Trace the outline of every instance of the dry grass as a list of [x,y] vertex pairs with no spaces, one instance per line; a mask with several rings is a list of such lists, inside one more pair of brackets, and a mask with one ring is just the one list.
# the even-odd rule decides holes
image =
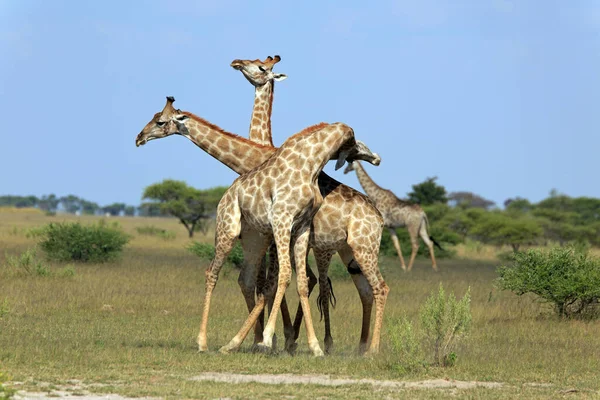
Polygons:
[[[25,236],[26,230],[50,221],[77,219],[90,222],[96,217],[47,217],[42,214],[0,212],[0,265],[0,369],[11,374],[18,382],[30,379],[29,388],[39,381],[60,383],[70,379],[111,384],[96,390],[118,392],[123,394],[203,398],[225,396],[244,398],[280,397],[291,394],[301,398],[320,395],[335,398],[356,398],[403,397],[401,392],[375,392],[368,386],[337,388],[302,386],[231,385],[187,381],[201,372],[330,374],[339,377],[366,377],[380,379],[418,379],[441,378],[506,382],[506,389],[476,389],[459,392],[460,397],[481,398],[509,398],[517,396],[531,398],[563,397],[561,390],[577,387],[576,395],[591,396],[600,389],[600,322],[560,321],[543,305],[528,297],[519,297],[493,289],[496,262],[465,260],[441,260],[439,273],[433,273],[427,260],[419,260],[411,274],[403,274],[395,258],[382,258],[381,269],[391,289],[386,310],[386,320],[406,314],[416,324],[419,308],[442,281],[447,290],[461,296],[470,285],[472,296],[473,328],[471,336],[459,350],[457,366],[447,369],[431,368],[422,372],[401,376],[389,366],[391,360],[385,329],[382,336],[382,354],[372,360],[355,356],[359,336],[360,302],[350,279],[334,279],[338,305],[332,312],[334,355],[321,360],[309,357],[302,330],[298,355],[293,357],[283,354],[272,356],[248,353],[251,337],[243,346],[244,352],[225,356],[215,352],[236,333],[246,314],[246,308],[238,288],[236,271],[226,267],[216,288],[209,326],[209,354],[198,354],[195,342],[200,319],[206,263],[183,250],[188,241],[184,230],[173,219],[115,218],[134,238],[119,262],[101,265],[75,265],[76,275],[72,278],[20,276],[8,273],[4,254],[17,255],[36,243]],[[151,225],[177,232],[177,239],[171,240],[136,235],[135,227]],[[410,398],[435,398],[435,392],[410,390]],[[313,298],[312,302],[318,337],[323,338],[323,330]],[[553,384],[549,387],[522,386],[532,382]],[[297,304],[295,293],[289,290],[289,304]],[[213,242],[211,234],[197,239]],[[65,265],[51,265],[50,269],[59,269]]]

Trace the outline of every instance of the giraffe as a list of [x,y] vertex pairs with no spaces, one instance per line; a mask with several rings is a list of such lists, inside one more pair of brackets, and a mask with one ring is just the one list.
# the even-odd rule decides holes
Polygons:
[[[274,65],[282,60],[278,54],[273,57],[269,56],[263,61],[259,60],[245,60],[237,59],[231,62],[230,66],[236,70],[240,71],[243,75],[255,88],[255,97],[251,121],[249,139],[263,145],[273,146],[271,124],[271,118],[274,90],[274,81],[280,81],[286,79],[286,75],[272,72]],[[313,248],[319,272],[319,295],[318,302],[319,308],[325,320],[325,349],[328,354],[334,345],[331,333],[329,311],[329,300],[332,293],[328,276],[328,270],[331,259],[337,248]],[[302,317],[302,310],[299,304],[294,323],[294,340],[298,338]],[[358,289],[359,294],[366,293],[361,287],[369,287],[363,276],[355,273],[356,277],[353,281]],[[309,286],[309,297],[316,282],[310,268],[308,268]],[[282,303],[282,316],[284,320],[284,328],[289,317],[287,305]],[[338,207],[343,208],[345,201],[354,202],[354,196],[336,203]],[[254,287],[244,287],[243,293],[254,293]],[[240,274],[240,285],[249,282],[253,283],[257,282],[247,279],[242,279]],[[263,314],[260,314],[255,329],[262,323]],[[347,265],[349,269],[352,268],[352,259]],[[250,304],[255,302],[246,300],[250,310]],[[364,306],[368,301],[360,299]],[[273,262],[270,268],[277,268]],[[270,248],[269,254],[275,254]],[[241,332],[240,337],[245,335]],[[352,214],[352,209],[348,210]]]
[[[212,293],[217,281],[220,269],[238,236],[249,236],[256,241],[254,248],[264,255],[271,236],[276,242],[279,267],[277,287],[273,307],[264,330],[262,346],[271,348],[278,311],[285,291],[291,280],[292,267],[291,254],[296,265],[297,289],[304,314],[308,345],[314,356],[324,356],[314,332],[308,299],[308,288],[305,262],[308,249],[312,219],[323,201],[317,182],[318,175],[331,157],[337,154],[336,171],[348,160],[352,160],[350,155],[355,148],[356,143],[353,130],[343,123],[321,124],[310,127],[291,137],[265,162],[249,172],[238,177],[227,190],[219,203],[217,210],[215,241],[215,256],[206,273],[206,284],[204,308],[199,339],[201,348],[206,346],[205,334]],[[183,116],[182,121],[189,117]]]
[[[348,268],[353,280],[359,291],[363,308],[363,321],[358,352],[365,353],[369,339],[371,310],[374,300],[376,305],[376,317],[369,353],[377,352],[379,345],[379,340],[385,303],[389,289],[378,270],[378,254],[383,222],[383,218],[370,199],[361,193],[336,181],[325,173],[321,173],[318,180],[321,193],[324,198],[323,203],[313,219],[313,228],[311,236],[311,245],[316,256],[319,250],[333,254],[336,250]],[[136,146],[141,146],[152,140],[179,134],[189,139],[200,148],[239,174],[245,173],[265,162],[277,149],[273,147],[260,145],[239,136],[224,131],[215,125],[191,113],[173,109],[174,98],[168,97],[164,109],[153,117],[136,138]],[[254,252],[247,257],[245,241],[242,235],[242,242],[248,267],[260,260]],[[237,335],[223,351],[238,349],[243,337]],[[375,163],[375,160],[365,157],[367,161]],[[173,122],[180,120],[177,125]]]
[[388,229],[401,262],[402,270],[407,270],[401,250],[400,245],[395,229],[401,227],[406,227],[409,233],[412,247],[411,255],[408,266],[408,271],[411,271],[418,248],[418,241],[417,237],[420,236],[427,246],[429,250],[432,262],[432,268],[436,271],[438,270],[433,247],[434,243],[438,248],[442,249],[435,239],[428,234],[429,223],[426,214],[420,205],[404,201],[395,196],[390,190],[384,189],[379,186],[373,181],[359,162],[349,163],[344,172],[344,174],[354,170],[361,185],[368,196],[372,199],[384,218],[384,224]]

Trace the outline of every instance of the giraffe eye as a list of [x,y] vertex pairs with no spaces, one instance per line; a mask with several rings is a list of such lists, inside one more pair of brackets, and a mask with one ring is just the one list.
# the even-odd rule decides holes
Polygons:
[[264,67],[260,66],[258,66],[259,70],[262,72],[266,72],[266,69]]
[[166,121],[158,121],[157,124],[160,128],[161,127],[165,125],[166,123]]

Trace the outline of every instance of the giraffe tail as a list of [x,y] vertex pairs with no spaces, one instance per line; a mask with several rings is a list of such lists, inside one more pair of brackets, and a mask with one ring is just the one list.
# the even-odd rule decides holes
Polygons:
[[444,250],[438,242],[431,236],[429,236],[430,240],[434,243],[434,245],[440,249],[440,250],[444,251]]
[[[441,251],[445,251],[444,250],[441,246],[433,237],[434,236],[429,235],[429,239],[433,242],[436,247],[438,247]],[[429,222],[426,214],[424,213],[423,215],[425,223],[426,223],[427,231],[428,235],[430,230],[429,223]]]
[[[331,279],[327,277],[329,285],[329,291],[331,294],[331,296],[327,296],[333,308],[335,308],[337,301],[337,300],[334,293],[332,284]],[[320,321],[322,321],[323,317],[323,302],[327,302],[327,298],[325,300],[321,294],[319,294],[317,300],[317,306],[320,313]]]

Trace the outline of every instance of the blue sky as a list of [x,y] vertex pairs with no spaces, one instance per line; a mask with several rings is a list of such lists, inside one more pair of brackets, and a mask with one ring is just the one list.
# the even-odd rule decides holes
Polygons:
[[[380,167],[367,169],[376,182],[403,198],[413,185],[433,175],[450,191],[472,191],[501,204],[506,198],[520,196],[539,202],[553,188],[572,196],[599,196],[600,104],[600,3],[595,1],[454,0],[310,1],[305,2],[222,0],[117,1],[1,0],[0,5],[0,103],[4,117],[0,131],[0,194],[74,194],[101,204],[120,202],[139,204],[143,187],[166,178],[179,179],[199,188],[230,184],[237,175],[181,137],[172,137],[135,148],[134,137],[164,104],[167,94],[176,97],[176,106],[201,116],[231,132],[247,136],[253,99],[253,87],[228,64],[235,58],[261,58],[278,53],[283,59],[274,69],[289,76],[276,87],[273,116],[274,141],[277,146],[294,133],[317,122],[344,122],[353,127],[357,136],[383,157]],[[344,175],[328,164],[325,171],[345,183],[359,189],[355,175]]]

